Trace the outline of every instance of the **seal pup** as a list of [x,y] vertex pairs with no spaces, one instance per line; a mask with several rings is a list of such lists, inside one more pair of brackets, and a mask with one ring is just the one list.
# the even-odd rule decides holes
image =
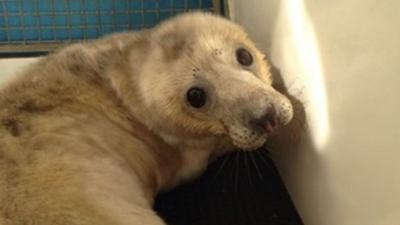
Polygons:
[[261,146],[278,127],[287,124],[292,116],[292,106],[287,98],[272,88],[268,63],[241,27],[221,17],[205,13],[196,12],[180,15],[149,30],[116,34],[85,43],[73,44],[39,60],[33,64],[12,82],[0,91],[0,225],[161,225],[165,224],[152,209],[153,200],[156,193],[173,187],[200,174],[205,168],[210,160],[235,148],[251,151]]

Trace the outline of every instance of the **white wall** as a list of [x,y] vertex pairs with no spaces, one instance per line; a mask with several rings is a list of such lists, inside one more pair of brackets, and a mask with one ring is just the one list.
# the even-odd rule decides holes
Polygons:
[[[235,20],[244,25],[251,35],[279,69],[285,80],[290,92],[303,102],[306,112],[308,129],[290,130],[291,134],[285,133],[272,142],[274,156],[285,182],[306,225],[393,225],[400,224],[400,121],[399,117],[400,113],[400,0],[344,0],[326,1],[304,0],[232,0],[233,15]],[[301,132],[301,139],[297,138]]]
[[16,74],[26,68],[31,63],[35,62],[38,58],[10,58],[8,59],[0,59],[0,88],[5,85],[12,79],[15,78]]

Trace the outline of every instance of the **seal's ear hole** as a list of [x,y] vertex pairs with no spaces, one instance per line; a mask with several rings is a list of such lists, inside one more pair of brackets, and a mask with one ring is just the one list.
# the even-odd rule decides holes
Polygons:
[[199,87],[191,87],[187,92],[186,97],[188,102],[192,107],[196,108],[200,108],[204,106],[207,100],[207,95],[204,89],[203,89]]
[[246,66],[250,66],[253,62],[253,58],[251,54],[247,49],[243,48],[238,48],[236,51],[236,56],[237,60],[241,65]]

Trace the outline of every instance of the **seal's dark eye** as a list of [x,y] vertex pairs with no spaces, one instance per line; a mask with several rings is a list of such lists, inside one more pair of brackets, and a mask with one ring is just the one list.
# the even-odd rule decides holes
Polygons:
[[246,66],[250,66],[252,63],[253,62],[253,58],[250,52],[247,50],[243,48],[239,48],[238,50],[237,48],[236,55],[237,60],[241,65]]
[[195,108],[199,108],[205,105],[207,98],[206,94],[204,90],[198,87],[193,87],[189,89],[186,95],[187,99],[191,106]]

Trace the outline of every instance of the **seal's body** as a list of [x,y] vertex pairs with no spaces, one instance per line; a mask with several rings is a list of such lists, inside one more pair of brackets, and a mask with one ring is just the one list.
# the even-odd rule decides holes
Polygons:
[[209,14],[191,13],[176,17],[150,30],[134,33],[121,33],[90,42],[72,45],[41,59],[30,67],[14,81],[0,91],[0,225],[36,224],[47,225],[133,225],[155,225],[164,223],[152,210],[153,197],[158,191],[168,189],[199,174],[211,159],[232,149],[232,144],[245,150],[252,150],[262,145],[270,133],[291,119],[292,111],[289,101],[271,87],[271,80],[267,65],[261,54],[240,27],[224,19]]

